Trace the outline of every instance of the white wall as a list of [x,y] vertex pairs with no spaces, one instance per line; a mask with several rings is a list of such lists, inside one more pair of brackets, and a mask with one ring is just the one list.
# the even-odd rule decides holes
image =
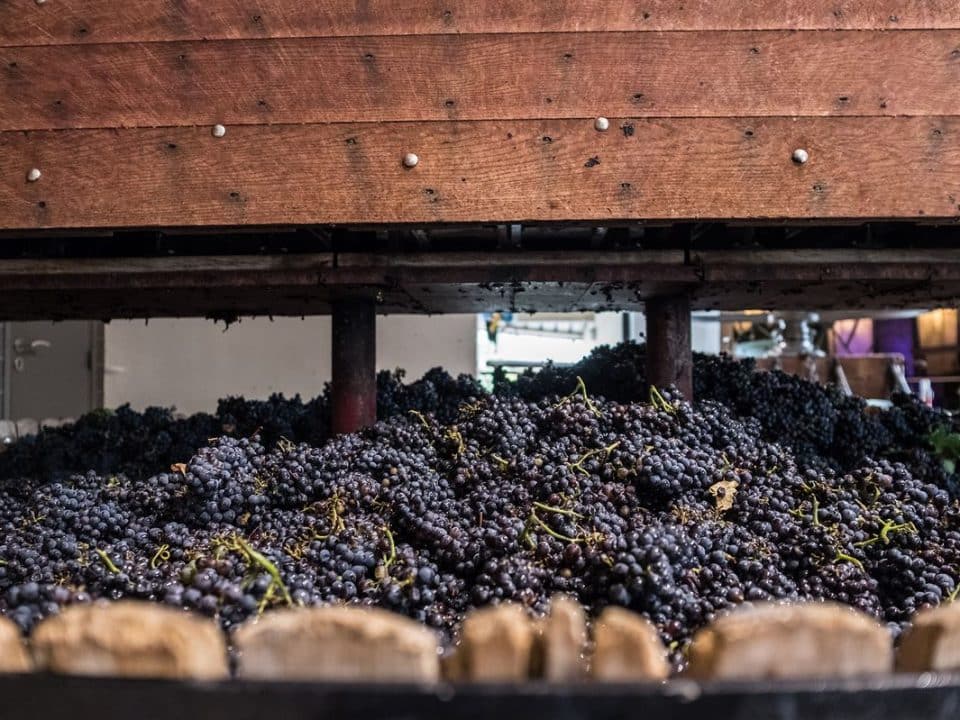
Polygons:
[[[307,318],[245,319],[225,330],[223,324],[201,319],[134,321],[114,321],[105,326],[105,358],[104,403],[107,408],[129,403],[138,410],[150,405],[173,406],[185,413],[214,410],[218,399],[232,394],[262,399],[276,392],[308,398],[319,394],[330,377],[329,335],[331,321],[326,317]],[[378,367],[387,369],[404,368],[410,381],[439,364],[452,373],[476,373],[475,315],[417,316],[399,315],[378,318],[377,333]]]
[[[691,344],[694,352],[716,354],[720,352],[722,343],[721,332],[721,324],[719,320],[719,312],[700,312],[694,316],[691,326]],[[635,312],[631,314],[632,330],[632,339],[642,342],[645,338],[646,326],[646,319],[643,313]],[[709,319],[714,316],[716,320]]]
[[[262,399],[276,392],[310,398],[322,392],[324,383],[330,379],[329,317],[245,319],[225,330],[223,324],[201,319],[134,321],[115,321],[105,325],[105,354],[104,403],[107,408],[129,403],[138,410],[150,405],[173,406],[185,413],[214,410],[218,399],[232,394]],[[589,342],[504,335],[498,347],[490,346],[475,315],[418,316],[406,315],[379,317],[377,325],[378,367],[385,369],[406,368],[408,381],[419,378],[429,368],[440,365],[453,374],[477,372],[478,342],[481,348],[480,365],[485,369],[488,358],[537,359],[546,356],[561,361],[575,361],[587,353],[594,344],[618,342],[622,337],[622,317],[617,313],[598,314],[597,337]],[[719,352],[720,323],[693,322],[693,349],[705,352]],[[642,314],[634,314],[634,339],[643,334],[645,325]]]
[[[595,334],[589,334],[581,338],[559,336],[555,337],[518,333],[500,333],[495,343],[490,341],[482,318],[478,316],[477,329],[478,364],[481,372],[491,372],[487,361],[494,360],[525,361],[541,361],[549,359],[559,363],[572,363],[581,359],[599,345],[620,343],[623,339],[623,317],[621,313],[608,312],[595,314]],[[538,316],[533,314],[531,320],[536,323]]]

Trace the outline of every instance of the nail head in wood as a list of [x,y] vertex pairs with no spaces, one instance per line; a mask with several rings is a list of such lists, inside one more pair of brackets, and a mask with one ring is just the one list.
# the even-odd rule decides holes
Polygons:
[[608,118],[604,117],[597,117],[594,125],[596,130],[600,132],[606,132],[610,126],[610,122]]
[[35,0],[36,4],[40,5],[45,4],[46,0]]
[[404,167],[408,168],[412,168],[416,167],[419,163],[419,158],[417,154],[411,153],[407,153],[403,159],[403,163]]
[[35,182],[39,180],[41,176],[41,171],[37,168],[33,168],[28,171],[26,178],[30,182]]
[[809,159],[809,154],[804,148],[799,148],[794,150],[792,154],[792,160],[797,164],[805,164]]
[[212,135],[217,138],[221,138],[225,136],[226,132],[225,126],[221,124],[216,124],[212,129]]

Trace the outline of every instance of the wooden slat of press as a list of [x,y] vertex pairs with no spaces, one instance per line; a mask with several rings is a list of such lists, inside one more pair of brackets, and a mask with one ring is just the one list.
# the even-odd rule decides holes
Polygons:
[[108,0],[68,0],[39,4],[29,0],[0,3],[0,45],[27,45],[278,37],[507,32],[553,32],[623,30],[784,29],[857,29],[960,28],[960,6],[952,0],[672,0],[516,0],[475,0],[466,3],[441,0],[210,0],[188,3],[169,0],[142,0],[126,4]]
[[960,115],[960,37],[953,31],[910,32],[748,32],[602,33],[306,39],[0,48],[0,98],[11,98],[0,117],[0,130],[234,124],[646,116]]
[[[786,118],[633,120],[633,133],[594,131],[592,120],[406,123],[236,127],[218,140],[205,127],[187,128],[0,133],[0,227],[11,229],[181,226],[298,225],[320,223],[418,223],[645,219],[956,218],[960,212],[960,118]],[[794,148],[807,148],[810,160],[803,166],[790,160]],[[420,155],[419,166],[405,170],[401,158],[411,151]],[[27,182],[29,168],[43,169],[39,182]],[[627,121],[613,118],[615,129]]]

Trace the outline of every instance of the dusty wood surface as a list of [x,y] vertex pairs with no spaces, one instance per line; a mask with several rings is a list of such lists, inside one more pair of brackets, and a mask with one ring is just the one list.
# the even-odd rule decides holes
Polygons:
[[960,304],[960,251],[940,251],[922,261],[910,262],[909,251],[877,251],[871,264],[842,263],[844,252],[837,253],[833,261],[821,251],[819,262],[728,263],[716,266],[693,259],[685,262],[683,252],[577,253],[441,253],[409,263],[399,262],[396,256],[352,254],[241,258],[185,258],[54,260],[0,260],[0,320],[71,319],[268,315],[328,314],[335,299],[345,297],[374,297],[379,313],[479,312],[500,309],[554,311],[641,309],[648,299],[681,293],[689,295],[693,309],[738,309],[749,307],[792,309],[931,307]]
[[111,677],[146,677],[188,680],[216,680],[230,677],[225,638],[219,627],[208,618],[147,602],[127,600],[106,605],[74,605],[39,624],[31,634],[30,643],[35,664],[38,670],[61,674],[88,675]]
[[198,39],[448,33],[519,32],[555,32],[620,30],[781,29],[859,29],[960,28],[960,6],[951,0],[767,0],[752,2],[733,0],[556,0],[545,2],[538,0],[478,0],[456,3],[445,0],[242,0],[209,0],[200,4],[169,0],[139,0],[135,3],[118,4],[112,0],[65,0],[37,5],[30,0],[14,0],[0,4],[1,45],[26,45]]
[[605,609],[594,623],[593,629],[595,644],[591,661],[591,676],[594,681],[607,682],[652,682],[665,679],[671,673],[666,649],[654,625],[646,618],[622,608],[612,606]]
[[232,637],[238,652],[237,678],[282,681],[377,683],[402,682],[427,685],[437,682],[439,673],[437,634],[423,624],[385,610],[355,606],[334,605],[325,607],[284,609],[269,613],[257,621],[241,625]]
[[786,605],[763,603],[739,608],[722,615],[696,634],[690,647],[688,676],[701,680],[739,680],[861,677],[889,673],[893,666],[893,641],[888,629],[869,616],[844,605],[829,602]]
[[[867,118],[614,120],[615,127],[629,123],[634,132],[596,132],[590,120],[455,122],[236,127],[218,140],[205,128],[0,133],[0,226],[8,229],[268,225],[275,224],[492,222],[641,219],[957,218],[960,208],[960,118]],[[409,171],[400,162],[405,152],[417,152],[421,164]],[[790,157],[796,147],[808,149],[810,161],[798,166]],[[27,182],[30,168],[42,169],[40,181]]]
[[911,627],[905,634],[897,655],[897,671],[915,673],[932,671],[947,672],[960,672],[960,607],[952,602],[936,608],[922,611],[913,618]]
[[603,33],[339,38],[55,46],[0,49],[0,98],[11,98],[0,118],[0,130],[237,124],[565,118],[652,117],[960,115],[960,93],[946,91],[960,81],[960,41],[955,31],[858,32],[737,32]]
[[[283,287],[239,288],[217,285],[207,288],[125,289],[42,291],[0,291],[0,320],[48,320],[165,317],[211,317],[225,320],[242,316],[301,316],[330,314],[333,300],[329,288]],[[468,313],[510,309],[519,312],[552,312],[640,310],[646,298],[687,289],[691,285],[656,281],[637,281],[628,283],[534,283],[520,288],[510,283],[452,285],[445,283],[425,283],[412,286],[381,285],[359,286],[361,292],[383,292],[377,312],[423,314]],[[734,310],[758,306],[783,309],[893,309],[907,307],[954,306],[960,304],[960,283],[955,280],[948,282],[857,282],[825,283],[813,292],[808,282],[731,283],[694,286],[690,297],[693,308]]]

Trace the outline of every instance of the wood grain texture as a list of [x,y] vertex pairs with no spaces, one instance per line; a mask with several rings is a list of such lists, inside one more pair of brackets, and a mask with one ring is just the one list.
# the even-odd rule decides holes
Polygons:
[[749,256],[715,266],[712,260],[688,264],[681,253],[671,255],[658,252],[436,253],[429,257],[411,256],[408,262],[396,262],[397,255],[359,254],[234,257],[181,257],[0,260],[0,320],[175,316],[298,315],[330,313],[333,301],[344,296],[376,298],[379,313],[475,312],[502,309],[558,311],[636,309],[649,299],[682,292],[689,295],[693,308],[734,309],[746,307],[827,309],[831,307],[874,308],[950,305],[960,301],[960,249],[944,249],[917,261],[908,250],[877,250],[870,263],[860,264],[844,252],[818,256],[805,264],[797,262],[793,249],[779,253],[790,261],[781,263],[773,256],[756,261]]
[[467,313],[499,310],[528,311],[607,311],[642,308],[644,300],[668,292],[688,292],[693,308],[734,310],[756,304],[771,309],[790,309],[800,305],[813,309],[847,308],[884,309],[908,306],[955,305],[960,301],[960,287],[955,272],[951,280],[824,282],[814,288],[802,281],[735,283],[667,283],[646,279],[625,284],[531,283],[512,291],[486,285],[460,285],[445,283],[399,286],[395,282],[376,289],[339,285],[257,286],[237,288],[223,282],[214,282],[205,287],[179,287],[175,282],[168,288],[135,286],[81,289],[24,291],[0,289],[0,320],[57,319],[97,319],[151,317],[208,317],[229,318],[241,315],[296,316],[331,313],[333,291],[382,291],[383,302],[378,305],[378,313]]
[[[960,118],[841,118],[797,119],[725,119],[633,120],[634,133],[596,133],[590,120],[364,124],[237,127],[218,140],[205,128],[184,128],[0,133],[0,226],[7,229],[412,223],[717,219],[954,219],[960,216]],[[811,154],[807,165],[795,165],[790,154],[799,146]],[[420,165],[409,171],[400,159],[410,151],[420,154]],[[43,171],[39,182],[26,182],[27,171],[35,166]]]
[[843,115],[960,115],[960,35],[951,31],[903,32],[751,32],[599,33],[308,39],[0,48],[0,130],[188,125],[594,117],[598,115],[648,117]]
[[960,27],[960,6],[952,0],[635,0],[474,0],[466,3],[449,0],[213,0],[186,3],[179,0],[141,0],[126,4],[108,0],[59,0],[38,5],[32,0],[8,0],[0,4],[0,45],[32,45],[172,40],[229,39],[241,38],[506,32],[551,32],[628,30],[779,29],[923,29]]

